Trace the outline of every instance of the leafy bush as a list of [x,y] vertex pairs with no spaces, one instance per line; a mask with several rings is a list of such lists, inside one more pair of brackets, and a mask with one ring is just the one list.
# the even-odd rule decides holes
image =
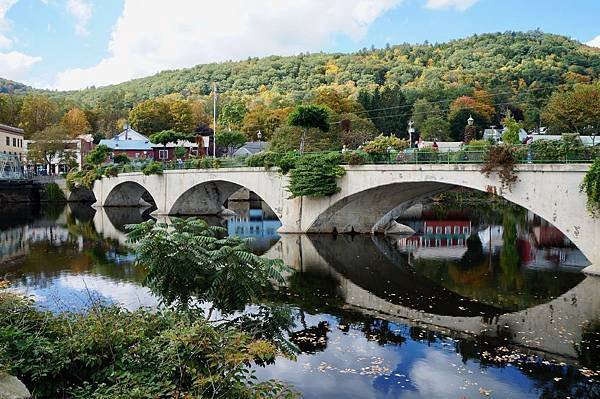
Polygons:
[[484,150],[493,144],[489,141],[487,140],[471,140],[468,145],[464,146],[464,149],[470,151],[474,150],[476,151],[480,150]]
[[501,182],[502,186],[511,190],[513,185],[517,180],[517,176],[515,168],[516,162],[515,151],[513,146],[506,144],[490,146],[485,156],[485,162],[479,170],[488,177],[492,172],[497,172]]
[[283,285],[284,281],[281,272],[286,269],[280,260],[268,260],[252,253],[246,241],[236,237],[225,237],[226,229],[219,227],[210,227],[204,220],[193,218],[187,219],[173,218],[170,225],[150,221],[129,227],[129,237],[131,242],[136,244],[135,249],[139,265],[143,266],[147,273],[144,284],[161,297],[167,305],[177,304],[186,309],[192,302],[207,303],[222,312],[228,314],[242,310],[250,302],[257,301],[262,293],[272,289],[271,279]]
[[505,118],[504,118],[502,122],[505,128],[506,129],[502,135],[502,141],[506,144],[511,144],[516,145],[521,143],[519,137],[519,133],[522,127],[522,125],[516,121],[514,117],[510,114]]
[[343,159],[341,153],[326,153],[324,154],[308,154],[303,156],[297,161],[296,168],[290,171],[290,184],[288,188],[292,194],[292,198],[301,196],[318,197],[329,196],[341,191],[337,184],[337,179],[345,174],[345,170],[340,165]]
[[263,167],[267,170],[275,166],[280,168],[280,172],[283,174],[287,174],[290,170],[295,168],[299,155],[295,152],[292,151],[284,153],[277,153],[268,151],[248,156],[245,161],[247,166],[256,167]]
[[586,174],[583,182],[581,188],[587,195],[587,207],[589,212],[595,217],[600,216],[600,157],[597,157]]
[[91,151],[85,156],[85,162],[94,165],[98,166],[105,162],[110,152],[109,146],[103,145],[98,145]]
[[113,166],[109,166],[104,169],[104,176],[109,177],[117,177],[119,173],[119,167],[116,165],[111,165]]
[[212,159],[211,164],[211,168],[217,169],[221,168],[222,164],[220,159]]
[[118,155],[114,155],[113,160],[114,163],[117,164],[129,164],[130,162],[130,160],[126,154],[116,154]]
[[361,165],[366,164],[370,162],[370,158],[369,154],[363,151],[358,150],[354,151],[349,151],[343,154],[343,158],[344,162],[350,165]]
[[262,364],[273,361],[278,352],[272,343],[255,339],[237,329],[224,325],[217,326],[204,320],[200,312],[189,311],[185,313],[166,310],[155,313],[143,310],[131,312],[115,307],[94,306],[87,314],[66,313],[58,315],[37,311],[28,300],[9,294],[0,294],[0,364],[5,365],[8,372],[20,378],[30,389],[35,398],[50,398],[65,397],[77,399],[99,398],[133,399],[179,397],[215,397],[224,398],[293,397],[293,393],[284,385],[273,381],[255,384],[251,367],[252,362]]
[[162,174],[163,172],[163,166],[160,162],[151,161],[143,167],[142,171],[144,175]]
[[65,195],[61,188],[55,183],[48,183],[45,188],[47,199],[50,202],[62,202],[66,200]]
[[387,154],[389,148],[398,151],[402,151],[410,146],[408,140],[404,140],[399,138],[395,136],[388,136],[380,135],[373,140],[367,143],[363,148],[364,151],[370,154]]

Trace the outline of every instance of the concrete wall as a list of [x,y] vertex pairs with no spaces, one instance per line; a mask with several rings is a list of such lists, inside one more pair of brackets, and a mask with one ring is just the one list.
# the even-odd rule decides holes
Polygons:
[[340,192],[330,197],[322,198],[289,198],[288,177],[260,168],[237,168],[213,170],[179,170],[167,171],[160,175],[145,176],[140,173],[122,174],[115,178],[104,178],[94,184],[96,206],[134,206],[143,189],[147,190],[156,202],[158,215],[179,213],[214,214],[221,212],[227,196],[243,186],[254,192],[264,200],[282,222],[281,233],[356,232],[366,233],[378,230],[399,212],[415,203],[418,199],[457,186],[495,193],[535,213],[550,222],[574,242],[595,266],[587,270],[591,273],[600,273],[600,221],[589,216],[586,210],[586,195],[580,192],[580,185],[589,166],[575,164],[519,165],[518,182],[509,190],[503,189],[495,174],[489,177],[480,174],[479,165],[436,165],[376,165],[346,166],[347,174],[339,180]]

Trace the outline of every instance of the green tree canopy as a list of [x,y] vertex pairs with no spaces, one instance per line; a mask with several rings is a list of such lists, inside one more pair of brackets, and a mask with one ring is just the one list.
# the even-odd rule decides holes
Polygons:
[[600,135],[600,82],[592,85],[588,84],[584,84],[576,85],[574,89],[569,91],[558,91],[553,94],[545,108],[542,114],[542,119],[543,123],[547,123],[552,132],[558,134],[564,133],[595,134]]
[[318,129],[324,132],[328,132],[330,127],[329,124],[329,118],[330,112],[328,108],[324,106],[308,104],[310,105],[300,105],[296,107],[288,117],[288,125],[300,127],[304,129],[301,137],[300,146],[300,153],[304,152],[306,137],[309,131],[309,129],[314,128]]
[[216,134],[216,142],[217,146],[225,148],[227,152],[227,154],[231,156],[236,150],[245,144],[247,140],[247,136],[243,132],[235,131],[223,131]]
[[139,104],[132,109],[129,114],[129,120],[133,128],[144,134],[151,134],[167,130],[172,127],[172,123],[169,106],[166,102],[153,99],[154,100],[147,100]]
[[110,148],[103,144],[97,146],[85,156],[85,162],[94,165],[100,165],[105,162],[107,158],[110,153]]
[[432,140],[443,141],[451,141],[451,125],[444,117],[434,115],[427,118],[421,123],[419,128],[420,136],[423,140],[434,141]]

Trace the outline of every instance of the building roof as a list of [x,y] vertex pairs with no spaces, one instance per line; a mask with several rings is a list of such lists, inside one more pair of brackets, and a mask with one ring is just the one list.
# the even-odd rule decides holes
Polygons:
[[267,146],[267,142],[246,142],[244,146],[241,147],[232,154],[235,156],[250,155],[258,153],[265,150]]
[[127,140],[130,141],[149,141],[148,137],[147,137],[131,128],[132,127],[127,127],[120,133],[116,135],[113,139],[121,141]]
[[105,145],[112,150],[131,150],[152,151],[152,144],[147,140],[128,140],[103,139],[99,141],[99,145]]
[[0,123],[0,131],[4,131],[9,132],[13,134],[23,135],[25,130],[18,128],[3,124]]

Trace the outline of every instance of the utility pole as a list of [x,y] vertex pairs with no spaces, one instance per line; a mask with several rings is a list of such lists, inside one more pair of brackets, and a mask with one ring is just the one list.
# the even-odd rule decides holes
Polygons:
[[216,158],[216,143],[217,123],[217,85],[215,81],[214,83],[213,100],[213,158]]

